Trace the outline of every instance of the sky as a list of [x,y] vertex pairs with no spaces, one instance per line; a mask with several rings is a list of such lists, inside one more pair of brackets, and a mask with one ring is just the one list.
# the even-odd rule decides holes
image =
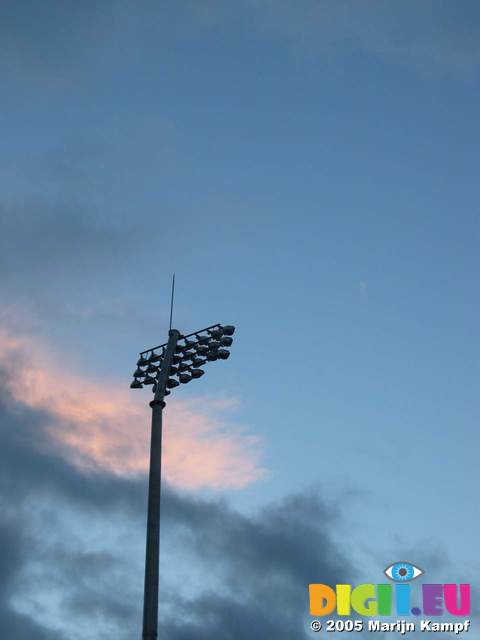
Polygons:
[[384,568],[400,558],[417,563],[432,582],[475,582],[478,570],[476,484],[479,406],[478,199],[480,8],[476,1],[270,0],[91,1],[3,2],[0,24],[1,120],[0,171],[0,551],[0,636],[13,640],[97,640],[140,637],[151,391],[128,388],[139,352],[167,340],[171,276],[176,273],[175,327],[185,334],[219,322],[237,326],[230,360],[211,364],[204,378],[174,390],[166,405],[164,434],[160,606],[160,636],[166,640],[308,639],[308,583],[381,582]]

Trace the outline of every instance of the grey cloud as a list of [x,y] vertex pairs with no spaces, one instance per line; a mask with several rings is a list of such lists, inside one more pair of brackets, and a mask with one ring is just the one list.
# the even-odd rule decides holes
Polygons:
[[364,50],[376,54],[396,55],[408,61],[436,63],[460,67],[469,70],[477,67],[480,60],[480,45],[479,8],[477,2],[464,2],[460,11],[451,2],[428,0],[420,3],[412,0],[392,4],[371,0],[360,2],[353,0],[307,0],[301,4],[294,0],[251,0],[250,4],[256,9],[260,24],[263,28],[295,41],[305,41],[310,51],[319,51],[351,48]]
[[[69,465],[47,446],[45,431],[53,417],[15,404],[5,391],[5,371],[0,377],[0,506],[2,516],[0,530],[0,636],[22,640],[30,636],[42,640],[63,640],[71,636],[72,628],[91,623],[81,640],[102,640],[113,635],[122,640],[138,635],[141,623],[141,592],[146,494],[145,480],[127,480],[100,473],[85,473]],[[249,516],[232,509],[225,500],[207,500],[185,495],[165,486],[162,507],[162,560],[165,569],[175,569],[175,559],[179,556],[193,574],[206,577],[204,585],[184,594],[168,581],[162,583],[161,630],[166,640],[242,640],[253,637],[286,639],[309,637],[307,585],[312,582],[355,582],[358,575],[352,553],[339,548],[335,538],[343,519],[335,504],[327,505],[318,492],[312,491],[290,496]],[[39,587],[60,594],[62,617],[62,632],[54,632],[12,607],[12,599]],[[411,546],[396,540],[390,561],[402,550],[410,560],[427,559],[434,575],[448,559],[438,555],[431,545]],[[95,550],[87,541],[89,527],[98,528],[108,547]],[[30,511],[32,503],[44,509],[47,516],[40,523]],[[119,523],[128,533],[116,541],[110,534]]]
[[30,640],[34,638],[40,640],[62,640],[61,636],[52,630],[46,629],[36,623],[30,618],[17,612],[11,608],[9,600],[16,587],[15,582],[18,574],[23,566],[25,557],[28,552],[28,542],[23,534],[27,524],[20,519],[7,519],[2,515],[0,522],[0,631],[1,637],[13,640]]
[[136,267],[149,268],[152,260],[151,254],[144,250],[148,237],[147,229],[132,220],[123,224],[104,220],[88,211],[82,204],[63,204],[32,198],[22,202],[0,202],[0,294],[4,301],[0,310],[0,317],[4,325],[16,329],[36,330],[44,326],[47,333],[56,328],[61,336],[67,326],[83,327],[95,322],[97,331],[110,333],[112,326],[133,326],[152,320],[150,312],[141,307],[138,300],[143,294],[142,283],[135,282]]
[[1,501],[15,508],[28,496],[54,495],[63,500],[77,504],[79,508],[94,509],[116,509],[137,512],[144,507],[144,487],[143,482],[128,481],[100,473],[86,476],[51,451],[46,440],[45,430],[53,418],[48,415],[11,402],[3,390],[0,394],[0,430],[2,445],[0,452],[0,485],[2,492]]
[[59,69],[77,62],[79,56],[90,54],[93,44],[100,45],[102,40],[113,27],[116,15],[124,4],[109,1],[100,3],[93,0],[85,0],[78,2],[71,0],[46,0],[40,3],[33,0],[25,0],[21,3],[8,1],[3,2],[0,24],[0,40],[1,64],[6,71],[16,72],[20,69],[38,73],[47,70],[56,74]]
[[0,248],[1,262],[0,267],[4,275],[4,284],[7,279],[17,284],[26,280],[28,276],[37,283],[43,277],[59,281],[63,278],[67,279],[72,276],[86,275],[107,269],[110,276],[113,271],[123,268],[125,254],[137,250],[140,242],[146,238],[134,227],[118,230],[111,224],[104,224],[78,207],[55,205],[45,202],[32,201],[24,204],[13,204],[0,203]]
[[[94,620],[102,621],[85,640],[102,640],[107,620],[119,639],[130,637],[141,625],[141,558],[137,558],[139,576],[132,580],[131,554],[124,545],[98,551],[82,546],[82,526],[72,540],[58,533],[58,520],[64,526],[68,525],[68,513],[75,512],[82,522],[92,522],[107,532],[119,514],[141,537],[137,546],[142,547],[146,500],[146,486],[143,480],[129,481],[99,473],[87,474],[73,468],[46,448],[44,430],[52,417],[17,405],[3,392],[0,398],[0,430],[2,441],[0,453],[0,497],[4,522],[16,523],[4,530],[6,543],[0,547],[1,562],[6,576],[0,596],[0,633],[3,637],[13,623],[18,631],[14,638],[33,637],[48,640],[59,640],[62,636],[41,628],[31,631],[36,623],[28,617],[17,614],[11,605],[12,597],[39,584],[38,572],[28,578],[32,562],[40,572],[40,584],[62,594],[62,610],[71,624]],[[225,501],[205,500],[178,493],[167,487],[163,493],[164,562],[169,563],[169,551],[187,549],[193,572],[215,576],[220,588],[207,587],[201,592],[187,596],[164,584],[163,589],[168,608],[161,616],[165,640],[216,638],[278,637],[283,638],[302,637],[308,603],[307,588],[309,581],[347,579],[355,574],[350,560],[340,552],[333,539],[339,516],[314,493],[292,496],[253,515],[242,514],[230,508]],[[42,521],[42,529],[29,513],[30,504],[44,505],[50,515]]]
[[[141,39],[144,47],[149,38],[157,39],[165,30],[165,24],[179,37],[191,28],[204,29],[230,23],[241,17],[254,30],[261,30],[294,39],[306,39],[309,47],[317,50],[354,48],[381,54],[398,55],[407,60],[432,62],[471,69],[477,67],[480,59],[479,4],[472,0],[463,1],[461,8],[446,0],[407,0],[393,4],[372,0],[305,0],[299,3],[294,0],[249,0],[244,4],[211,0],[161,3],[143,0],[133,6],[125,2],[81,2],[50,0],[40,3],[30,0],[22,3],[4,3],[0,31],[3,53],[3,66],[15,69],[19,66],[28,70],[42,69],[58,77],[58,70],[84,59],[91,66],[102,49],[116,48],[119,56],[126,48],[125,43]],[[155,43],[153,39],[144,50],[150,52]]]
[[175,616],[166,620],[167,637],[173,640],[215,638],[242,640],[253,637],[286,639],[303,637],[308,610],[307,588],[309,583],[323,581],[332,583],[353,580],[355,572],[350,561],[340,552],[332,539],[338,516],[324,505],[319,495],[313,492],[289,497],[282,502],[267,507],[254,516],[247,516],[229,509],[226,504],[189,501],[177,504],[178,497],[173,496],[167,510],[175,525],[184,526],[187,533],[182,542],[186,548],[193,545],[207,572],[220,571],[223,577],[224,589],[222,593],[208,591],[189,601],[176,601]]
[[[46,447],[45,429],[53,417],[18,405],[3,391],[0,395],[0,501],[3,521],[0,530],[0,571],[4,578],[0,588],[0,634],[5,637],[6,630],[15,629],[14,639],[32,637],[47,640],[71,638],[72,625],[82,629],[88,620],[92,622],[82,640],[102,640],[113,633],[121,640],[138,635],[141,623],[141,592],[146,494],[145,480],[127,480],[100,473],[91,474],[78,471]],[[162,582],[161,630],[165,640],[241,640],[253,637],[287,639],[309,637],[307,585],[312,582],[354,583],[358,575],[352,555],[337,545],[335,537],[343,518],[334,503],[328,506],[316,490],[289,496],[249,516],[232,509],[225,500],[206,500],[179,493],[165,486],[162,507],[162,563],[175,571],[175,558],[180,557],[192,573],[206,577],[204,586],[185,594],[169,582]],[[41,583],[43,590],[61,594],[62,632],[55,633],[12,608],[12,598],[37,588]],[[408,559],[428,559],[429,569],[436,574],[446,561],[430,546],[417,547],[396,541],[390,560],[403,550]],[[98,527],[108,547],[93,550],[87,541],[88,526]],[[40,528],[29,511],[31,504],[43,505],[47,515]],[[110,543],[112,528],[123,522],[128,534],[124,540]],[[4,389],[5,372],[0,379],[0,388]],[[133,549],[129,541],[131,534],[136,537]],[[36,573],[30,574],[30,566],[37,565]],[[76,524],[67,524],[72,513]],[[70,539],[68,526],[75,535]]]

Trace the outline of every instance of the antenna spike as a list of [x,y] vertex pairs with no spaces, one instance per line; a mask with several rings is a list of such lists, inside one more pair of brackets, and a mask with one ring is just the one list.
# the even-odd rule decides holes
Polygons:
[[171,331],[172,325],[173,309],[174,301],[175,281],[175,273],[173,273],[172,283],[171,294],[171,299],[170,318],[170,322],[169,327]]

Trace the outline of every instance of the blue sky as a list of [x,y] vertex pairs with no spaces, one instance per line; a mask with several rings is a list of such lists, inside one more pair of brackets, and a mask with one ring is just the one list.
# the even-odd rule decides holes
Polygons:
[[[438,579],[454,581],[474,574],[477,545],[474,484],[478,443],[478,217],[479,9],[475,2],[405,2],[387,7],[376,2],[212,2],[140,3],[134,12],[127,2],[74,5],[52,2],[8,8],[4,31],[1,175],[2,185],[2,324],[10,334],[27,336],[62,357],[62,365],[86,378],[92,372],[105,383],[103,393],[128,386],[137,351],[166,340],[171,273],[177,272],[176,326],[184,333],[220,321],[238,326],[231,360],[216,364],[199,383],[179,390],[171,405],[190,399],[200,407],[216,398],[235,398],[239,405],[228,419],[257,437],[264,477],[239,490],[220,490],[229,506],[246,515],[296,492],[318,490],[323,500],[344,513],[335,534],[363,579],[374,581],[388,562],[414,554],[420,566],[438,557]],[[219,494],[207,488],[199,491],[199,501]]]

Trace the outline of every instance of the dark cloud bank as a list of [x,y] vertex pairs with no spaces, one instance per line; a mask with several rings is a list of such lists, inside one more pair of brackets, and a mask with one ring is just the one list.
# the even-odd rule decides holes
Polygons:
[[[0,395],[0,492],[1,508],[0,531],[0,637],[10,640],[61,640],[78,636],[71,633],[79,622],[92,621],[87,640],[105,639],[105,620],[116,639],[141,637],[141,575],[131,579],[123,548],[112,548],[107,552],[92,551],[86,542],[82,547],[83,529],[76,532],[75,541],[63,540],[47,548],[40,541],[54,537],[60,521],[72,511],[87,517],[92,526],[106,526],[114,516],[137,523],[142,535],[145,518],[146,487],[143,481],[129,481],[102,474],[84,474],[68,464],[48,448],[45,429],[52,417],[18,406],[3,391]],[[320,578],[326,581],[351,580],[355,571],[333,542],[338,515],[314,493],[292,496],[250,517],[233,510],[223,501],[198,499],[167,489],[163,497],[163,526],[209,574],[216,576],[220,588],[210,586],[193,596],[187,596],[163,584],[163,596],[168,602],[168,614],[162,616],[162,637],[166,640],[241,640],[249,638],[295,639],[304,637],[308,606],[307,584]],[[33,582],[40,591],[54,585],[62,594],[60,619],[52,620],[52,631],[29,610],[29,615],[19,613],[18,600],[20,593]],[[32,505],[48,505],[49,517],[39,521],[33,517]],[[96,631],[95,621],[103,622]]]
[[193,28],[222,28],[241,20],[261,34],[275,33],[289,40],[307,40],[311,51],[322,51],[343,47],[350,42],[355,48],[375,54],[400,56],[407,60],[419,60],[466,68],[477,68],[480,60],[478,1],[464,0],[460,12],[454,3],[443,0],[406,0],[396,3],[382,3],[375,0],[337,0],[333,3],[326,0],[251,0],[241,3],[224,0],[192,0],[155,2],[151,0],[140,0],[134,4],[124,0],[97,2],[90,0],[79,2],[72,0],[3,2],[0,24],[0,67],[7,72],[23,78],[40,76],[43,80],[50,76],[56,81],[69,79],[66,69],[75,69],[78,77],[80,61],[92,70],[104,51],[113,52],[118,57],[139,43],[149,52],[145,45],[152,31],[161,44],[172,30],[181,39]]

